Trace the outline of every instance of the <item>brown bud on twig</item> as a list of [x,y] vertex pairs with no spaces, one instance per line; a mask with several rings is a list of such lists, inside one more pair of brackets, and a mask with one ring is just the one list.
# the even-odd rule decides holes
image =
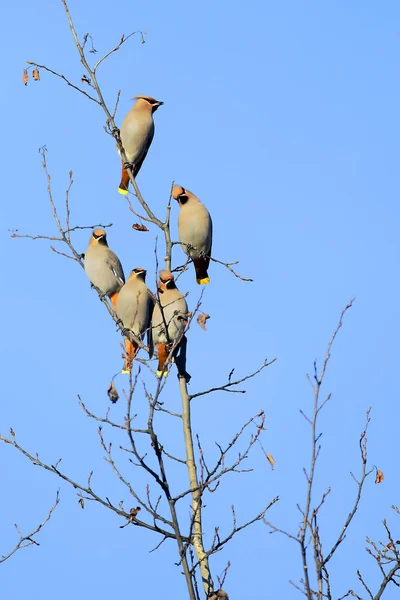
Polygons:
[[23,74],[23,82],[25,86],[27,85],[29,78],[27,69],[24,69]]
[[135,508],[131,508],[130,510],[131,520],[134,516],[135,518],[140,511],[142,507],[138,506]]

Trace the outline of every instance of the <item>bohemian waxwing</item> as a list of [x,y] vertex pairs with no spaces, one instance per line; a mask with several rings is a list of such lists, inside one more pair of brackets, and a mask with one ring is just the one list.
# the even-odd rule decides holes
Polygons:
[[[133,176],[136,177],[146,156],[154,136],[154,128],[153,113],[164,103],[149,96],[138,95],[134,97],[137,101],[124,119],[121,126],[120,133],[121,141],[127,157],[127,161],[132,165]],[[129,177],[124,161],[122,163],[122,176],[120,185],[118,189],[119,193],[124,195],[128,193]]]
[[116,255],[108,246],[106,238],[106,232],[101,229],[95,229],[90,237],[88,249],[85,254],[84,263],[84,267],[87,275],[91,283],[95,286],[105,295],[109,296],[115,311],[118,293],[125,282],[124,272],[121,263]]
[[[116,304],[116,312],[123,324],[124,328],[129,329],[139,338],[142,339],[147,330],[148,341],[150,337],[151,317],[153,306],[153,301],[145,282],[146,274],[146,270],[141,268],[135,268],[132,271],[126,283],[119,292]],[[125,362],[122,373],[130,373],[133,361],[138,350],[138,346],[135,342],[125,338],[125,345],[126,351],[125,358]]]
[[208,284],[210,281],[207,271],[209,265],[212,245],[212,221],[209,212],[199,199],[188,190],[176,184],[172,190],[172,196],[178,201],[180,208],[178,220],[178,227],[179,237],[183,250],[193,261],[196,274],[196,280],[198,284]]
[[[186,301],[182,294],[177,288],[175,284],[174,277],[171,272],[162,270],[159,275],[160,279],[158,283],[159,301],[155,304],[152,319],[152,332],[153,344],[157,347],[158,355],[158,366],[157,375],[161,376],[163,372],[165,363],[172,347],[176,342],[182,338],[188,319],[188,309]],[[174,351],[178,350],[178,345]],[[167,371],[163,374],[167,375]]]

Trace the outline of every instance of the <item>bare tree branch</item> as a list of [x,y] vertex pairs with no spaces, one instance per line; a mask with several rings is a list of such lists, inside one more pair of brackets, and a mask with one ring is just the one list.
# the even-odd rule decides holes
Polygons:
[[69,86],[76,90],[87,97],[89,99],[97,104],[101,104],[98,100],[89,94],[79,87],[75,85],[63,75],[44,65],[38,64],[37,62],[27,61],[27,64],[31,65],[44,70],[52,74],[66,82],[68,86]]
[[26,535],[22,534],[18,526],[15,523],[15,527],[17,531],[19,536],[19,540],[15,547],[7,554],[0,557],[0,563],[4,562],[7,560],[20,549],[27,547],[31,545],[35,545],[39,546],[40,544],[36,541],[35,537],[51,518],[53,512],[59,503],[59,491],[57,491],[56,496],[55,502],[50,509],[45,519],[32,531]]
[[[102,498],[94,492],[90,485],[85,486],[73,480],[60,471],[58,468],[59,461],[54,465],[49,465],[43,462],[39,459],[38,455],[34,456],[17,444],[14,432],[11,433],[11,438],[6,438],[0,434],[0,440],[14,447],[33,463],[35,466],[39,466],[44,469],[56,475],[67,482],[75,488],[86,494],[86,499],[95,501],[116,513],[118,515],[131,521],[131,514],[115,506],[107,499]],[[175,535],[168,531],[158,527],[150,525],[135,518],[134,524],[159,533],[169,538],[175,539]]]
[[[312,377],[307,376],[313,388],[314,396],[313,417],[309,417],[302,411],[300,411],[311,428],[311,435],[312,445],[309,471],[304,470],[307,482],[305,508],[297,506],[302,516],[300,530],[296,536],[266,521],[272,533],[278,532],[297,542],[300,546],[303,574],[300,587],[290,582],[306,596],[307,600],[321,600],[325,598],[332,600],[332,594],[329,573],[327,569],[327,565],[344,539],[347,531],[358,509],[365,481],[372,470],[367,471],[367,431],[370,420],[370,408],[366,415],[366,424],[360,436],[361,474],[359,481],[355,480],[357,484],[356,498],[340,532],[336,540],[326,555],[324,555],[318,516],[330,491],[329,487],[313,508],[314,496],[313,492],[317,462],[321,446],[319,442],[321,435],[317,430],[318,418],[322,409],[330,398],[330,394],[323,399],[319,396],[331,355],[332,346],[343,323],[344,314],[353,306],[354,298],[346,306],[341,313],[338,324],[329,342],[322,368],[318,372],[316,360],[314,364],[314,372]],[[313,558],[317,590],[312,586],[311,579],[312,574],[310,568],[308,553],[310,537],[312,542]],[[358,598],[358,596],[350,589],[342,598],[352,595]],[[369,594],[372,594],[359,574],[357,575]]]
[[119,50],[120,47],[131,37],[137,34],[140,34],[142,44],[146,43],[145,42],[144,38],[145,32],[141,31],[136,31],[131,33],[126,36],[123,34],[121,38],[119,43],[107,53],[97,62],[93,68],[93,72],[96,72],[97,69],[103,61],[107,59],[110,55]]
[[245,381],[252,378],[257,375],[265,368],[269,366],[274,363],[277,359],[275,358],[270,361],[265,360],[263,364],[259,369],[252,373],[238,380],[232,382],[228,380],[228,383],[218,387],[212,388],[208,390],[201,392],[189,395],[189,400],[217,391],[224,391],[234,393],[246,393],[246,390],[232,390],[228,388],[230,388],[244,382]]

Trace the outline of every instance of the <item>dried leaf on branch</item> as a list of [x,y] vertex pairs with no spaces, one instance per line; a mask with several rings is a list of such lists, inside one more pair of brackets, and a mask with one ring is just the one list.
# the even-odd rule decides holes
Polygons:
[[384,481],[384,475],[382,471],[378,469],[377,469],[375,482],[376,484],[381,483]]
[[265,455],[271,466],[272,470],[274,470],[274,468],[275,460],[271,454],[266,453]]
[[33,68],[32,75],[34,80],[36,81],[40,81],[40,76],[39,71],[36,67],[34,70]]
[[135,508],[131,508],[130,511],[131,518],[136,517],[139,512],[140,512],[141,508],[142,507],[138,506]]
[[137,223],[136,223],[132,225],[132,228],[137,231],[146,232],[150,231],[149,230],[145,225]]
[[118,401],[119,397],[119,395],[117,391],[113,382],[112,380],[107,391],[108,396],[112,403],[116,403]]
[[206,331],[206,322],[210,317],[210,315],[203,313],[199,315],[197,319],[197,322],[201,328],[205,331]]
[[28,72],[27,69],[24,69],[23,74],[23,82],[25,86],[26,86],[29,80]]

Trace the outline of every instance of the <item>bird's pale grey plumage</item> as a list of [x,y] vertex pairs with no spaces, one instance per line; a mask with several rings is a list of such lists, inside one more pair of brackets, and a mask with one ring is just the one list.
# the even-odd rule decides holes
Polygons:
[[152,114],[146,111],[130,111],[123,121],[120,132],[122,144],[126,153],[128,162],[133,163],[133,176],[136,177],[146,156],[154,136],[154,123]]
[[211,217],[207,209],[201,201],[193,194],[185,189],[178,199],[180,206],[180,210],[178,218],[178,230],[180,242],[182,243],[182,248],[187,255],[194,259],[203,256],[210,256],[212,244],[212,222]]
[[152,319],[152,335],[154,345],[161,344],[173,344],[183,333],[187,322],[187,318],[188,309],[186,301],[181,292],[176,288],[174,279],[171,273],[162,270],[160,274],[159,291],[159,303],[155,303]]
[[[136,96],[137,101],[125,117],[122,123],[120,131],[121,141],[125,151],[128,163],[132,163],[132,168],[133,176],[136,177],[148,152],[154,136],[154,125],[153,114],[163,103],[149,96]],[[129,182],[128,175],[123,171],[123,178],[119,190],[123,194],[127,192],[127,187]]]
[[114,294],[120,290],[124,284],[125,280],[123,269],[121,264],[116,254],[107,246],[106,234],[104,230],[95,229],[90,239],[88,248],[85,254],[84,263],[85,271],[91,283],[99,289],[104,294],[110,296]]
[[131,329],[136,336],[142,338],[146,331],[150,331],[151,316],[153,308],[153,300],[144,279],[146,274],[145,269],[134,269],[125,284],[121,289],[119,293],[116,305],[116,313],[121,320],[125,328]]
[[198,284],[206,284],[210,282],[207,271],[210,261],[212,246],[212,222],[211,217],[207,209],[204,205],[193,193],[179,185],[175,185],[172,190],[172,196],[178,201],[180,208],[178,220],[178,227],[179,237],[183,250],[193,261],[196,273],[196,279]]

